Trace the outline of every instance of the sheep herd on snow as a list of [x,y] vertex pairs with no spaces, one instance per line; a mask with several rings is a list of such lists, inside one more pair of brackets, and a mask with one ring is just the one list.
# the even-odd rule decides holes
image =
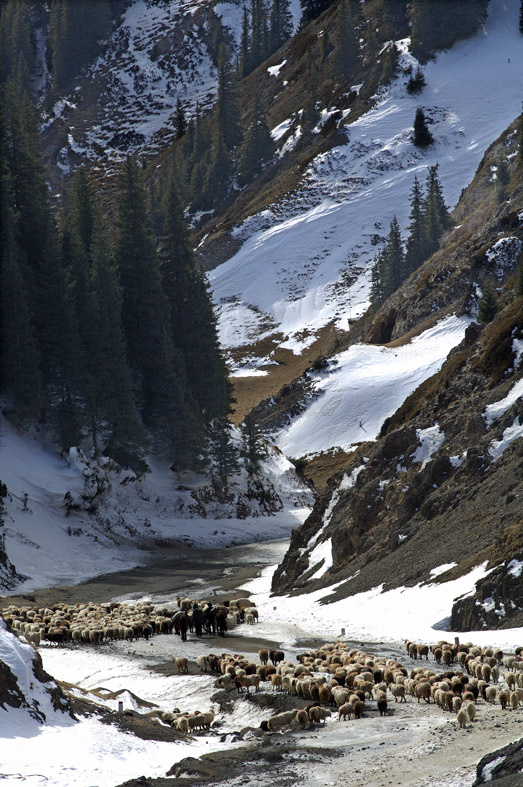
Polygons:
[[[215,688],[240,694],[261,691],[282,692],[307,704],[271,716],[259,725],[266,732],[274,732],[287,728],[305,728],[322,723],[335,712],[339,721],[360,719],[375,708],[381,716],[389,715],[388,702],[405,703],[409,696],[420,702],[437,704],[443,711],[455,714],[459,727],[466,727],[475,720],[477,701],[500,705],[502,710],[517,710],[523,703],[523,646],[508,655],[497,649],[477,647],[471,643],[453,644],[443,641],[431,646],[406,640],[405,647],[409,659],[420,664],[409,669],[399,661],[369,654],[338,641],[299,655],[296,663],[288,661],[281,650],[261,648],[258,653],[259,664],[240,654],[200,654],[195,661],[200,673],[216,673]],[[55,604],[47,608],[8,606],[1,614],[8,627],[35,647],[46,641],[59,644],[98,644],[117,639],[131,640],[176,632],[184,641],[188,630],[200,638],[203,633],[221,635],[241,622],[252,624],[258,621],[258,610],[248,597],[216,604],[180,597],[176,609],[146,603],[128,604],[113,602],[102,604]],[[214,711],[181,712],[177,708],[173,713],[154,710],[146,714],[158,722],[169,725],[185,735],[210,728],[214,721]],[[173,660],[179,674],[188,674],[191,666],[186,656],[176,655]],[[428,667],[429,656],[434,659],[436,670]]]

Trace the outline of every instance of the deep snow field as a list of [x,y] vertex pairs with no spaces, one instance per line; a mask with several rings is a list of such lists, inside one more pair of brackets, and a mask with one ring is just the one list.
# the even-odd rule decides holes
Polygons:
[[[314,332],[332,321],[345,330],[349,319],[361,316],[368,306],[370,267],[395,215],[404,234],[410,210],[409,200],[415,174],[423,185],[430,166],[438,164],[445,201],[453,209],[462,191],[470,182],[486,149],[520,113],[523,75],[523,39],[518,29],[519,0],[490,0],[488,20],[475,37],[459,43],[422,67],[427,84],[420,96],[409,96],[405,89],[406,77],[402,74],[377,96],[376,105],[352,124],[349,112],[346,116],[347,143],[313,159],[300,190],[282,202],[248,219],[232,233],[245,242],[234,256],[209,274],[215,300],[221,310],[220,333],[224,347],[242,347],[273,333],[282,333],[286,339],[281,345],[300,352],[314,340]],[[410,139],[416,107],[421,105],[430,120],[435,143],[423,151],[414,147]],[[398,42],[401,66],[417,65],[405,41]],[[286,79],[284,63],[279,69],[270,69],[275,78],[283,83]],[[343,286],[343,274],[358,274],[353,285]],[[299,118],[289,118],[285,127],[298,132]],[[281,132],[281,125],[272,132],[276,139]]]

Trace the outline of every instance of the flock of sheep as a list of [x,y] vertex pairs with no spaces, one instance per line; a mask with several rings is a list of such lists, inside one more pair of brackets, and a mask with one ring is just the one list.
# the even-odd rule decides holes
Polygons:
[[18,606],[9,605],[0,613],[7,625],[18,634],[22,634],[30,644],[37,648],[42,642],[60,643],[95,644],[119,639],[131,641],[142,637],[146,639],[158,633],[169,634],[177,630],[177,620],[181,611],[186,617],[189,631],[193,631],[192,621],[195,605],[200,608],[211,622],[219,615],[226,621],[226,628],[231,629],[240,622],[253,623],[258,619],[258,612],[249,599],[244,598],[214,606],[208,601],[195,601],[179,596],[177,609],[145,603],[130,604],[110,602],[104,604],[84,603],[75,604],[57,603],[47,607]]
[[[299,707],[276,714],[261,723],[262,730],[272,732],[293,726],[305,729],[312,723],[320,723],[337,711],[338,721],[363,717],[371,701],[375,702],[380,715],[387,715],[389,698],[397,702],[406,702],[409,695],[419,702],[436,703],[441,709],[455,714],[459,727],[465,727],[476,718],[476,702],[499,703],[503,710],[510,708],[516,711],[523,702],[523,648],[519,648],[511,656],[490,648],[479,648],[470,643],[460,645],[441,642],[433,646],[419,645],[406,641],[406,649],[411,659],[429,659],[430,652],[436,663],[449,668],[439,672],[426,666],[413,666],[410,670],[398,661],[370,655],[360,650],[350,649],[344,642],[326,643],[320,649],[299,655],[297,664],[287,661],[281,651],[260,649],[258,664],[241,655],[200,655],[195,662],[202,672],[220,672],[214,687],[226,690],[249,691],[251,686],[258,692],[264,683],[273,691],[285,692],[308,703],[303,707]],[[176,719],[174,723],[181,730],[180,722]],[[179,670],[184,671],[189,667],[185,664]],[[181,657],[174,657],[177,664]]]
[[[475,719],[477,700],[516,710],[523,704],[523,646],[509,656],[498,649],[476,647],[472,643],[454,644],[442,641],[432,646],[405,641],[408,658],[421,663],[409,669],[398,661],[352,649],[345,643],[339,641],[299,655],[296,663],[289,662],[281,650],[259,649],[258,664],[241,655],[211,654],[197,656],[196,663],[201,672],[216,673],[215,687],[226,691],[249,692],[251,688],[256,692],[265,686],[275,692],[285,692],[307,704],[272,716],[261,723],[261,730],[273,732],[292,725],[305,729],[312,723],[324,723],[335,709],[339,721],[364,716],[370,702],[375,702],[380,715],[387,715],[389,699],[405,703],[408,696],[426,703],[434,702],[444,711],[455,713],[459,727],[465,727]],[[8,626],[37,648],[44,641],[58,643],[99,644],[107,640],[145,638],[161,633],[179,632],[177,623],[184,615],[189,630],[193,632],[192,615],[198,608],[210,622],[213,616],[226,620],[227,630],[242,622],[253,624],[258,620],[258,610],[247,597],[214,606],[209,602],[179,597],[177,609],[156,606],[150,603],[55,604],[48,608],[8,606],[1,615]],[[199,730],[208,730],[214,721],[214,712],[182,712],[177,709],[171,713],[153,710],[148,715],[186,735]],[[173,660],[179,673],[189,673],[189,662],[187,656],[175,656]],[[432,670],[427,664],[430,654],[438,668]],[[213,632],[209,622],[206,631]]]

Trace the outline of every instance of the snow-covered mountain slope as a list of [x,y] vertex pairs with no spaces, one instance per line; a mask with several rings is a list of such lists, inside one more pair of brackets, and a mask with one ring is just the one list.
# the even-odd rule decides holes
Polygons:
[[[455,207],[461,191],[471,180],[485,150],[521,111],[520,85],[523,77],[523,38],[518,30],[519,4],[516,0],[491,0],[487,22],[476,36],[458,44],[423,67],[427,85],[420,96],[410,96],[405,89],[407,78],[403,72],[377,96],[376,105],[352,124],[349,111],[345,113],[347,143],[317,157],[309,166],[299,190],[236,227],[231,234],[243,243],[235,255],[209,274],[215,299],[219,307],[221,339],[225,347],[234,348],[252,344],[269,335],[283,335],[280,345],[300,352],[312,342],[316,331],[331,321],[346,330],[349,319],[360,316],[368,306],[370,266],[395,214],[404,233],[409,215],[409,196],[415,176],[423,183],[428,167],[437,163],[447,205]],[[411,134],[416,108],[423,105],[436,143],[423,152],[412,145]],[[409,41],[399,41],[402,68],[417,64],[407,50]],[[286,81],[285,63],[274,75],[284,89]],[[289,119],[289,127],[297,131],[300,117]]]
[[52,678],[43,671],[41,658],[31,646],[20,641],[14,634],[7,630],[4,620],[0,620],[0,670],[1,674],[0,697],[0,734],[1,738],[24,737],[31,737],[37,734],[40,725],[44,722],[61,728],[73,725],[69,703]]
[[172,142],[176,133],[175,111],[178,98],[182,101],[189,117],[194,115],[197,103],[202,111],[211,107],[216,98],[216,71],[212,56],[213,33],[219,26],[222,15],[226,31],[234,39],[239,28],[240,8],[233,3],[221,3],[215,12],[212,2],[197,0],[175,0],[167,3],[160,0],[133,0],[123,15],[121,22],[110,38],[103,54],[78,80],[70,96],[61,98],[52,109],[44,125],[43,142],[47,163],[66,175],[81,163],[95,164],[98,170],[111,171],[113,165],[124,160],[127,155],[147,155],[148,159]]
[[277,434],[276,440],[281,449],[289,456],[301,456],[337,448],[348,451],[358,443],[375,439],[386,418],[391,416],[403,402],[420,384],[438,371],[452,348],[461,342],[471,318],[452,316],[442,320],[403,346],[391,348],[373,345],[357,344],[331,359],[328,370],[317,374],[309,373],[314,390],[314,398],[302,415],[292,421]]
[[272,449],[257,475],[250,480],[244,470],[232,478],[227,495],[216,496],[207,478],[185,474],[176,476],[164,465],[150,459],[152,471],[140,480],[131,472],[119,470],[108,460],[89,461],[75,448],[64,459],[38,438],[20,434],[2,417],[0,423],[0,477],[7,486],[4,536],[7,556],[21,577],[15,578],[7,566],[3,571],[2,585],[23,592],[34,588],[75,583],[102,573],[115,571],[144,562],[147,550],[164,541],[180,541],[190,546],[220,546],[288,536],[292,528],[304,520],[312,504],[312,493],[297,477],[291,463],[277,450]]

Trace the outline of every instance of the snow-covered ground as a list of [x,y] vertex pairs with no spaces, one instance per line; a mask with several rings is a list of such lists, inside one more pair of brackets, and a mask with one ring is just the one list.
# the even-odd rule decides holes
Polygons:
[[[233,633],[247,642],[250,635],[276,641],[292,661],[303,648],[298,643],[313,639],[356,641],[372,649],[402,648],[400,643],[407,637],[414,641],[431,643],[444,639],[453,642],[454,636],[482,645],[500,646],[507,653],[523,643],[521,629],[460,634],[443,630],[453,598],[473,590],[475,582],[487,572],[482,564],[460,579],[440,584],[432,581],[420,586],[381,593],[381,587],[331,604],[322,603],[337,586],[294,598],[270,596],[270,582],[275,566],[270,565],[255,579],[244,585],[259,609],[260,619],[256,627],[238,626]],[[22,711],[0,711],[0,735],[17,745],[2,747],[1,773],[13,775],[5,780],[6,785],[16,785],[21,774],[29,786],[50,783],[57,787],[69,787],[73,783],[83,787],[109,787],[137,775],[162,776],[176,762],[187,756],[195,756],[234,745],[230,733],[248,725],[257,726],[268,714],[253,704],[237,700],[232,714],[223,713],[215,706],[216,718],[221,724],[218,735],[201,735],[186,742],[168,743],[144,741],[102,724],[93,718],[73,722],[69,717],[49,710],[47,702],[48,724],[42,725]],[[148,669],[148,665],[172,660],[173,654],[183,654],[191,658],[215,648],[214,644],[191,637],[183,644],[174,635],[154,637],[151,641],[117,642],[95,650],[91,647],[67,648],[48,646],[40,649],[45,669],[59,679],[80,687],[83,695],[116,711],[120,700],[126,709],[140,710],[136,697],[154,703],[163,710],[205,710],[211,706],[215,676],[190,674],[174,678]],[[0,626],[0,657],[10,664],[26,689],[30,647],[19,644]],[[286,541],[245,547],[242,560],[259,562],[260,556],[278,563],[286,548]],[[175,604],[176,592],[158,597],[143,594],[136,599]],[[328,720],[324,743],[328,747],[339,724],[333,719]],[[388,729],[374,730],[377,745],[391,733],[390,724]],[[109,692],[123,692],[115,699],[102,699],[100,687]],[[411,720],[401,720],[414,738],[416,733]],[[360,740],[358,730],[351,727],[349,733],[355,743]],[[219,651],[229,652],[226,641],[220,642]],[[243,649],[235,645],[235,653]]]
[[312,379],[317,397],[303,413],[277,434],[276,442],[288,456],[299,456],[339,447],[347,451],[358,442],[376,439],[384,420],[393,414],[409,395],[423,382],[439,370],[451,349],[462,340],[467,326],[470,322],[469,318],[452,316],[441,321],[403,346],[393,348],[358,344],[333,358],[328,371],[320,373]]
[[[281,503],[281,510],[269,516],[252,500],[252,515],[242,519],[236,518],[234,505],[206,503],[208,517],[199,515],[190,489],[197,491],[208,479],[186,475],[174,475],[166,465],[152,459],[148,460],[153,471],[138,482],[131,472],[115,470],[86,461],[76,450],[63,459],[37,436],[18,434],[4,417],[0,415],[0,477],[8,489],[4,530],[7,555],[19,573],[28,579],[17,586],[18,593],[36,588],[77,583],[90,577],[144,563],[149,548],[157,541],[180,541],[196,547],[221,547],[289,536],[292,529],[305,520],[312,504],[312,494],[296,477],[293,466],[281,453],[273,450],[262,466],[265,482],[271,484]],[[231,490],[245,494],[247,479],[243,472],[232,479]],[[67,496],[72,502],[82,504],[82,510],[68,511]],[[91,502],[96,510],[90,514],[86,511]],[[99,496],[95,494],[100,488],[104,490]]]
[[[236,254],[209,274],[216,302],[219,306],[221,339],[224,347],[240,347],[273,333],[282,333],[286,340],[283,345],[299,352],[312,341],[317,330],[331,321],[346,329],[348,319],[360,316],[368,306],[370,266],[395,214],[405,235],[410,208],[409,197],[415,174],[423,184],[429,167],[437,163],[447,206],[454,207],[463,188],[469,184],[487,147],[521,113],[521,83],[523,79],[523,38],[518,30],[519,0],[490,0],[488,22],[474,38],[461,42],[423,67],[427,85],[420,96],[409,96],[405,90],[406,78],[403,74],[378,96],[376,106],[352,124],[348,113],[346,127],[348,142],[316,158],[309,167],[300,190],[278,205],[271,206],[235,229],[234,234],[245,242]],[[435,143],[423,152],[411,144],[411,133],[416,107],[421,105],[430,121]],[[407,41],[399,42],[402,66],[417,65],[407,50]],[[273,78],[286,81],[284,63]],[[280,125],[288,129],[299,123],[299,117]]]

